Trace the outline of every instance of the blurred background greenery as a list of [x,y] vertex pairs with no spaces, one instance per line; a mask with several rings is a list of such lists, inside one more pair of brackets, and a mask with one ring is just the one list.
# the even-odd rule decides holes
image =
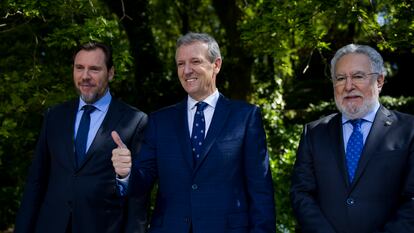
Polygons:
[[276,193],[277,223],[278,232],[294,232],[295,225],[288,199],[290,173],[303,124],[336,111],[332,99],[332,85],[329,78],[329,62],[335,51],[347,43],[367,44],[379,50],[385,61],[388,74],[381,100],[387,107],[414,114],[413,82],[412,69],[414,58],[414,8],[412,0],[248,0],[56,0],[0,0],[0,211],[0,232],[13,229],[15,216],[41,124],[42,114],[47,107],[77,96],[72,85],[71,62],[74,47],[89,40],[99,40],[113,45],[116,70],[116,79],[110,84],[114,96],[149,113],[161,107],[180,101],[185,95],[177,79],[174,59],[176,38],[189,31],[207,32],[216,38],[222,50],[224,64],[218,78],[218,89],[230,98],[241,99],[259,105],[262,109],[266,130]]

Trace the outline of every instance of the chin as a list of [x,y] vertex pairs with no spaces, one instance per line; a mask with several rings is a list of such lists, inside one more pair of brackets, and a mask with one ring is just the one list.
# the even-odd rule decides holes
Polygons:
[[336,105],[338,109],[346,118],[353,119],[362,118],[366,115],[371,111],[372,111],[377,101],[373,98],[369,98],[371,99],[365,100],[362,104],[348,103],[342,104],[335,100]]
[[81,96],[82,100],[86,102],[87,104],[91,104],[97,101],[98,97],[98,95],[96,94],[82,94]]

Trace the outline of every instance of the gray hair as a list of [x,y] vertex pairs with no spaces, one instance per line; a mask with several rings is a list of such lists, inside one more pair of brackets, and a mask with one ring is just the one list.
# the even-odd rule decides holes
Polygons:
[[373,48],[369,46],[365,45],[352,44],[348,44],[337,51],[331,61],[331,77],[334,78],[336,70],[335,71],[337,61],[345,55],[352,53],[362,54],[366,55],[370,59],[372,71],[376,73],[378,73],[384,76],[386,75],[386,72],[384,66],[383,59],[379,53]]
[[208,46],[208,57],[211,63],[213,63],[217,58],[221,58],[221,55],[219,46],[215,39],[211,36],[205,33],[200,33],[188,32],[188,33],[184,35],[179,38],[178,39],[176,43],[176,49],[177,51],[179,47],[184,45],[188,45],[193,43],[198,42],[206,43]]

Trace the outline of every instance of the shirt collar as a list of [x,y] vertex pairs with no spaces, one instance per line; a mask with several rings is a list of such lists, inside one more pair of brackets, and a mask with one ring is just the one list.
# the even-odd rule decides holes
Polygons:
[[[111,101],[112,97],[109,91],[109,88],[108,88],[104,96],[102,97],[94,103],[92,105],[97,108],[97,110],[101,111],[105,111],[108,108]],[[80,111],[81,110],[83,106],[87,105],[81,97],[79,97],[79,104],[78,111]]]
[[[371,111],[363,117],[361,118],[365,120],[363,121],[367,121],[373,123],[373,122],[375,118],[376,113],[378,110],[380,106],[379,102],[376,102],[376,103]],[[342,113],[342,124],[348,123],[347,122],[351,119],[346,118]]]
[[[219,98],[219,92],[217,88],[215,91],[215,92],[203,100],[201,101],[206,103],[210,106],[214,108],[215,108]],[[194,99],[190,96],[188,95],[187,105],[187,109],[190,109],[188,110],[195,108],[197,103],[199,102],[201,102]]]

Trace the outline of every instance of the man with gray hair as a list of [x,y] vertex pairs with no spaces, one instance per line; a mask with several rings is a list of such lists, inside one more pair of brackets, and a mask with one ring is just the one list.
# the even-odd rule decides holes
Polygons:
[[373,48],[363,45],[350,44],[338,50],[331,62],[331,72],[335,103],[340,113],[333,114],[305,125],[299,146],[292,176],[291,199],[294,212],[298,221],[300,232],[347,233],[362,233],[387,232],[410,233],[414,232],[414,116],[389,110],[379,103],[379,94],[384,84],[385,72],[381,55]]
[[[220,70],[222,61],[218,44],[211,36],[203,33],[188,33],[178,39],[176,49],[176,61],[178,77],[182,86],[188,95],[184,100],[176,104],[162,109],[150,115],[139,160],[132,165],[130,187],[132,198],[147,194],[154,182],[158,179],[158,192],[149,230],[150,233],[274,233],[276,225],[273,184],[270,169],[264,129],[259,108],[241,101],[232,101],[223,96],[216,87],[216,77]],[[122,147],[122,142],[115,137],[114,141],[122,148],[113,150],[113,160],[118,161],[130,156],[129,151]]]

